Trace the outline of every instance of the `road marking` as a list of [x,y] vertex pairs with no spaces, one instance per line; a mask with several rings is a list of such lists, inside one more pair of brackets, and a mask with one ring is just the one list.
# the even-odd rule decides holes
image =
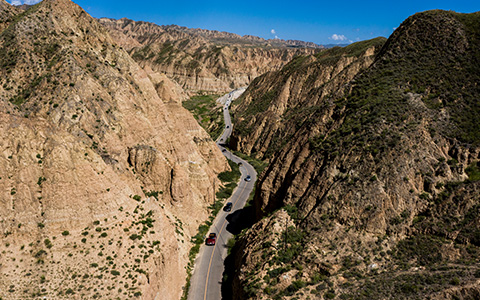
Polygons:
[[[217,244],[218,243],[215,243],[211,256],[207,272],[205,288],[204,296],[204,300],[208,299],[207,298],[207,292],[208,288],[209,276],[210,271],[213,258]],[[239,200],[243,194],[247,185],[245,185],[242,189],[242,190],[239,196],[235,202],[233,206],[234,207]],[[225,219],[224,222],[220,230],[218,237],[220,237],[224,227],[227,221],[225,217]]]

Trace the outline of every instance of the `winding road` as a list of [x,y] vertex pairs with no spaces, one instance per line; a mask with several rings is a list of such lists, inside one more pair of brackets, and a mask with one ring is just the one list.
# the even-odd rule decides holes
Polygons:
[[[196,260],[192,277],[190,289],[188,295],[188,300],[216,300],[221,299],[221,289],[222,277],[224,269],[224,261],[227,255],[227,242],[233,236],[228,230],[229,220],[234,217],[235,211],[243,208],[248,198],[254,187],[257,176],[254,168],[247,162],[236,156],[232,153],[222,146],[232,132],[232,127],[231,118],[229,112],[229,107],[232,101],[241,94],[241,91],[236,90],[223,97],[227,97],[223,105],[223,109],[225,125],[225,130],[217,141],[217,145],[225,156],[237,164],[241,163],[240,170],[242,175],[239,183],[231,198],[227,201],[234,203],[231,212],[220,211],[213,222],[209,232],[215,232],[217,235],[216,245],[212,246],[203,245],[200,249],[199,254]],[[252,179],[249,181],[244,180],[248,174]]]

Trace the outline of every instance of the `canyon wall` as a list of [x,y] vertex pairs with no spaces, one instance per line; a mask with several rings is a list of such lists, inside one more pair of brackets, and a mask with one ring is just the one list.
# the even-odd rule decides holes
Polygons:
[[257,223],[238,238],[233,283],[233,299],[405,299],[430,297],[436,299],[472,299],[478,296],[480,266],[475,258],[479,252],[479,187],[480,133],[477,122],[480,112],[478,105],[480,64],[478,52],[480,13],[464,14],[442,11],[429,11],[414,15],[403,22],[381,48],[380,40],[353,44],[343,49],[335,49],[312,56],[299,57],[279,71],[267,74],[255,80],[239,101],[243,101],[234,109],[235,125],[231,146],[271,162],[258,181],[254,202]]
[[78,6],[67,0],[45,0],[21,13],[2,0],[0,7],[3,25],[0,29],[0,204],[0,231],[2,238],[0,245],[0,298],[10,299],[46,297],[59,299],[86,298],[107,298],[180,299],[185,281],[190,238],[208,215],[207,206],[212,203],[216,187],[212,185],[218,173],[228,169],[228,164],[210,137],[181,105],[181,90],[174,90],[176,85],[163,75],[141,68],[110,36],[107,30]]
[[169,26],[161,26],[145,22],[137,22],[126,19],[115,20],[103,18],[98,20],[108,29],[119,44],[130,52],[133,58],[143,67],[147,66],[157,72],[164,74],[177,83],[187,92],[191,94],[201,91],[221,94],[247,85],[256,77],[266,72],[279,69],[297,55],[315,53],[321,50],[321,47],[312,43],[306,43],[297,41],[265,40],[260,38],[249,36],[242,37],[231,33],[187,28],[173,25]]

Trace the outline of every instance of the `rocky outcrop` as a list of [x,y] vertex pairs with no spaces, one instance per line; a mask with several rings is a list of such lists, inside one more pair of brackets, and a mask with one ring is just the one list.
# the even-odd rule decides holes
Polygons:
[[268,159],[287,142],[309,117],[311,113],[320,108],[329,99],[342,97],[346,91],[345,87],[353,78],[371,65],[375,57],[375,52],[378,52],[385,41],[382,37],[369,41],[357,43],[345,48],[338,48],[330,49],[315,55],[299,56],[294,59],[281,70],[270,72],[256,79],[243,96],[239,105],[234,108],[235,122],[235,129],[229,145],[235,149],[240,149],[261,159]]
[[114,20],[105,18],[98,20],[111,32],[117,43],[129,51],[134,59],[143,67],[149,67],[156,72],[164,74],[177,83],[186,91],[192,93],[203,91],[222,93],[247,85],[256,77],[268,71],[279,69],[295,56],[301,54],[308,54],[318,52],[321,47],[317,45],[293,41],[267,40],[247,36],[243,37],[230,33],[189,28],[172,25],[168,26],[160,26],[145,22],[137,22],[126,19]]
[[184,285],[191,237],[208,214],[207,204],[212,202],[214,177],[228,167],[223,156],[209,136],[180,104],[182,95],[169,89],[176,85],[168,79],[150,70],[144,71],[126,52],[116,45],[104,27],[69,0],[45,0],[20,15],[0,33],[0,191],[0,232],[2,239],[0,246],[0,297],[5,299],[32,298],[40,297],[70,299],[77,297],[96,298],[111,298],[179,299]]
[[[472,300],[478,292],[480,268],[475,258],[480,248],[476,237],[480,232],[478,213],[480,141],[478,128],[473,122],[480,114],[475,98],[478,93],[478,34],[479,14],[460,14],[442,11],[430,11],[409,17],[392,35],[379,52],[369,59],[366,51],[353,56],[346,54],[347,48],[324,52],[327,56],[298,58],[278,72],[259,77],[242,97],[243,103],[235,110],[236,118],[243,126],[234,128],[238,148],[270,160],[270,164],[260,177],[254,201],[257,224],[240,237],[238,244],[233,295],[235,299],[305,298],[309,295],[331,299],[467,298]],[[272,151],[273,137],[283,142]],[[350,50],[356,54],[362,44],[352,44]],[[328,74],[320,78],[308,74]],[[290,115],[288,109],[297,109]]]

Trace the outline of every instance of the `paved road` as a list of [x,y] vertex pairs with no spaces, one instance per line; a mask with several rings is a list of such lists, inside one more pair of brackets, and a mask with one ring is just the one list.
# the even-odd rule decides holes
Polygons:
[[[221,285],[224,268],[224,261],[227,255],[227,248],[226,244],[232,235],[227,229],[229,223],[227,219],[231,219],[235,211],[243,208],[252,190],[253,190],[257,175],[253,167],[245,161],[229,152],[222,145],[231,134],[232,127],[231,120],[228,108],[234,97],[233,91],[229,95],[224,105],[225,130],[216,143],[226,157],[236,163],[241,163],[240,170],[242,174],[239,184],[232,196],[228,201],[234,203],[231,212],[220,211],[212,224],[210,231],[217,233],[217,240],[215,246],[209,246],[203,245],[196,260],[190,288],[188,296],[188,300],[216,300],[221,299]],[[251,182],[244,181],[247,175],[251,175]]]

